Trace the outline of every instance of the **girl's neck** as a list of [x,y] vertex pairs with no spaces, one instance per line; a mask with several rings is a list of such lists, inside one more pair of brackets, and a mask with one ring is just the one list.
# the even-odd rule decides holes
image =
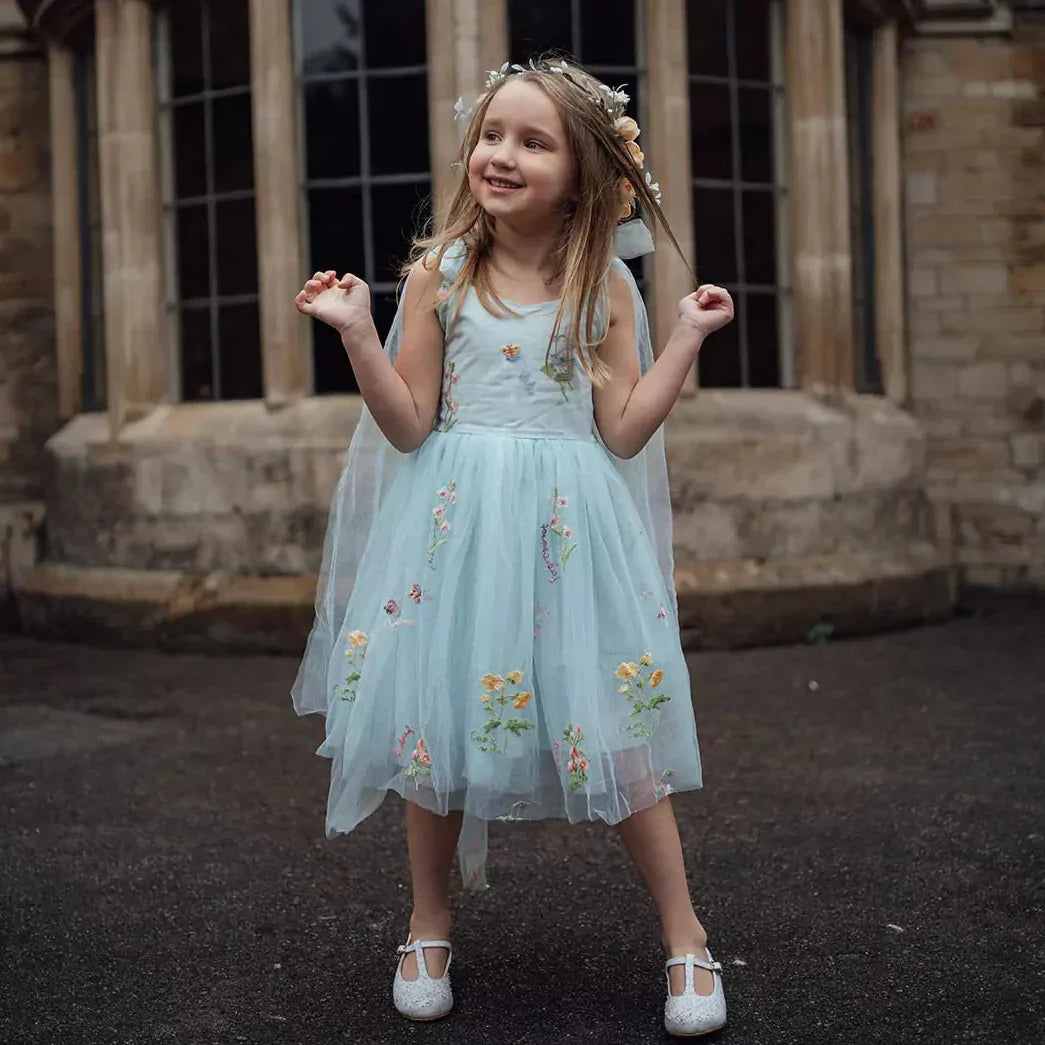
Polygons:
[[559,227],[534,231],[511,226],[502,219],[496,223],[490,259],[494,267],[509,277],[537,276],[547,280],[554,271],[552,256],[560,231]]

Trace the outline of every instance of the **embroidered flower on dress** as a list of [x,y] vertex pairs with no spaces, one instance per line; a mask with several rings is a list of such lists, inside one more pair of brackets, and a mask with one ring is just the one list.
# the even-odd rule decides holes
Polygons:
[[430,569],[435,569],[434,559],[436,550],[449,539],[445,536],[451,528],[447,518],[448,506],[456,503],[456,481],[452,481],[437,492],[440,503],[432,509],[433,520],[430,543],[427,552],[427,559]]
[[397,757],[401,756],[404,752],[407,740],[415,731],[407,724],[404,731],[397,740],[397,744],[392,750],[393,754]]
[[549,572],[549,581],[554,582],[559,578],[570,556],[577,546],[572,540],[572,529],[566,527],[561,515],[568,504],[567,497],[559,495],[557,486],[552,493],[549,520],[541,524],[540,529],[542,558]]
[[658,609],[657,618],[659,620],[663,620],[667,618],[666,610],[663,604],[660,604]]
[[[657,712],[661,705],[671,700],[670,696],[660,693],[651,693],[646,699],[645,692],[659,686],[664,677],[664,670],[653,667],[653,655],[647,652],[641,656],[639,664],[632,662],[622,662],[616,670],[615,677],[625,683],[618,688],[632,708],[620,727],[621,731],[632,737],[647,738],[652,736],[658,721]],[[653,668],[643,677],[644,669]]]
[[408,593],[408,597],[418,604],[422,601],[423,594],[421,586],[415,582]]
[[415,784],[420,776],[430,777],[432,761],[423,738],[419,738],[415,749],[411,756],[410,766],[403,771],[404,776],[415,779]]
[[[571,724],[563,730],[563,738],[569,745],[569,757],[566,767],[570,782],[570,789],[576,791],[583,787],[588,781],[589,760],[580,746],[583,740],[583,734],[580,726]],[[556,740],[556,750],[557,756],[559,751],[558,743]]]
[[[480,751],[491,754],[506,753],[510,734],[520,738],[523,732],[535,729],[535,724],[527,719],[515,717],[505,718],[506,707],[510,701],[515,709],[524,710],[532,699],[532,691],[508,692],[507,685],[517,686],[522,682],[523,674],[521,670],[513,670],[504,676],[487,673],[481,677],[480,684],[484,691],[479,696],[487,715],[487,720],[481,729],[473,729],[470,734],[471,739],[476,743]],[[497,730],[503,730],[503,743],[498,739]]]
[[400,617],[400,608],[397,602],[393,599],[389,599],[384,606],[384,612],[394,619]]
[[456,371],[456,365],[455,361],[450,361],[444,370],[442,396],[442,421],[441,430],[448,433],[459,420],[456,416],[459,406],[453,395],[453,388],[459,382],[460,376]]
[[520,354],[520,346],[514,343],[503,346],[501,350],[507,360],[513,361],[517,360]]
[[558,384],[564,400],[568,401],[567,388],[571,385],[574,374],[574,360],[564,345],[563,338],[557,338],[553,347],[549,349],[547,360],[544,365],[540,368],[541,372]]
[[361,678],[363,663],[366,655],[369,639],[366,633],[355,630],[348,633],[347,638],[349,645],[345,652],[348,660],[349,673],[343,682],[335,688],[335,694],[347,702],[355,702],[358,684]]

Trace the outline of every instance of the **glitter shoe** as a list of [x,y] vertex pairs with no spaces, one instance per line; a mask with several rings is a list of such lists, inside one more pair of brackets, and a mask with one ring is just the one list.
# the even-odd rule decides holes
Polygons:
[[[399,956],[393,986],[393,1000],[395,1007],[400,1014],[412,1020],[423,1021],[435,1020],[449,1013],[453,1004],[449,973],[452,956],[451,942],[445,940],[427,939],[410,942],[408,937],[407,944],[398,946],[397,951]],[[448,952],[445,970],[439,978],[433,978],[429,975],[423,949],[433,947],[445,948]],[[412,951],[416,953],[419,977],[415,980],[406,980],[402,974],[403,956]]]
[[[726,1022],[726,1007],[721,974],[721,965],[712,959],[710,951],[705,947],[708,961],[704,961],[695,954],[688,954],[668,959],[665,964],[665,974],[668,981],[668,995],[665,1002],[664,1023],[667,1033],[676,1036],[698,1036],[710,1033],[723,1027]],[[714,988],[710,995],[698,994],[695,989],[694,970],[695,965],[713,972]],[[682,995],[671,994],[670,966],[685,965],[685,985]]]

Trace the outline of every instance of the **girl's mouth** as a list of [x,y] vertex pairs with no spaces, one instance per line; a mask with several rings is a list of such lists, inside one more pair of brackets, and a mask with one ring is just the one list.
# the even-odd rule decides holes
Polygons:
[[507,193],[522,188],[520,184],[505,179],[493,177],[486,177],[485,180],[488,186],[495,191],[501,193]]

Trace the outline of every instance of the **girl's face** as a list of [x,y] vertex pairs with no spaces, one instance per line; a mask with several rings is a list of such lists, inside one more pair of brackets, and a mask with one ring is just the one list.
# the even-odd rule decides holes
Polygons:
[[577,180],[574,157],[559,112],[551,100],[539,87],[525,81],[515,80],[504,85],[493,97],[483,119],[478,141],[468,161],[469,186],[474,198],[491,217],[540,224],[562,221],[564,204],[575,197]]

